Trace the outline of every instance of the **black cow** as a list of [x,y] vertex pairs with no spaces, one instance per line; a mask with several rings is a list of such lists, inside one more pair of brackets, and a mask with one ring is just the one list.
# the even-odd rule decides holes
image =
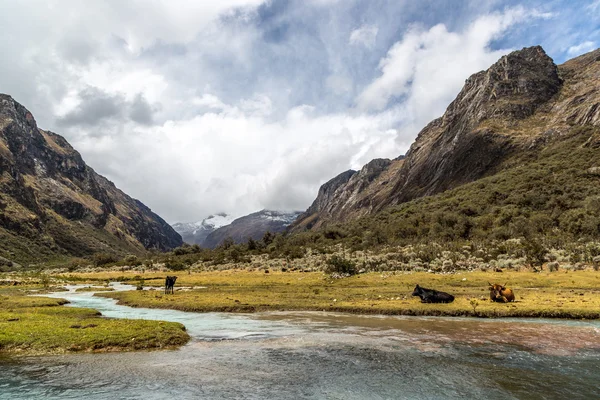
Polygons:
[[170,293],[174,293],[174,286],[177,279],[177,276],[167,276],[165,282],[165,294]]
[[414,296],[419,296],[422,303],[450,303],[454,301],[454,296],[444,292],[438,291],[431,289],[422,288],[417,284],[412,294]]

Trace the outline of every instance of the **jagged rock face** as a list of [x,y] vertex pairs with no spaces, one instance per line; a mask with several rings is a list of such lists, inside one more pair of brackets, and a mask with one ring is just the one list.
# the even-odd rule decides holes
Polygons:
[[[507,54],[487,70],[476,73],[469,78],[455,100],[449,105],[444,115],[428,124],[419,134],[402,161],[392,162],[379,173],[379,178],[357,184],[360,173],[353,176],[344,184],[336,186],[334,193],[327,196],[318,195],[319,206],[312,205],[293,227],[296,229],[317,228],[329,222],[341,222],[380,210],[385,207],[447,190],[497,172],[509,163],[516,162],[520,154],[541,147],[550,140],[558,140],[572,130],[573,125],[600,125],[600,49],[569,61],[558,68],[541,47],[536,46]],[[600,142],[600,138],[590,138],[590,146]]]
[[321,186],[317,198],[306,212],[299,216],[293,225],[293,230],[319,228],[323,223],[329,220],[342,221],[360,216],[371,211],[372,207],[377,203],[373,201],[385,195],[385,191],[391,175],[403,163],[403,156],[395,160],[383,159],[374,159],[357,172],[352,170],[344,172]]
[[300,215],[294,225],[295,226],[302,222],[302,226],[309,229],[314,227],[316,221],[314,217],[322,216],[322,218],[328,215],[327,210],[332,208],[337,197],[336,194],[337,189],[346,185],[352,176],[357,172],[351,169],[340,174],[322,185],[319,189],[317,197],[310,207],[305,212]]
[[250,238],[257,240],[261,239],[266,232],[277,233],[285,231],[290,224],[302,213],[298,212],[283,212],[268,210],[263,210],[234,220],[231,224],[219,228],[210,233],[204,241],[203,247],[214,248],[220,245],[225,239],[230,238],[236,243],[241,243],[245,242]]
[[[121,253],[152,249],[166,250],[182,244],[180,236],[163,220],[140,202],[131,198],[85,164],[79,153],[73,149],[65,139],[57,134],[39,129],[32,114],[24,107],[7,95],[0,94],[0,226],[3,235],[21,236],[32,243],[32,247],[47,247],[51,249],[50,253],[81,256],[98,251],[104,251]],[[12,249],[0,247],[0,251],[10,255]],[[36,259],[36,255],[32,253],[30,259]]]
[[406,161],[392,192],[392,197],[383,204],[404,202],[417,197],[437,193],[477,179],[493,171],[511,152],[516,144],[511,136],[489,127],[488,124],[498,120],[510,124],[531,116],[537,108],[549,101],[560,89],[562,83],[556,66],[541,47],[537,46],[512,53],[503,57],[486,71],[479,72],[469,78],[455,100],[451,103],[442,117],[433,121],[421,131],[406,156]]

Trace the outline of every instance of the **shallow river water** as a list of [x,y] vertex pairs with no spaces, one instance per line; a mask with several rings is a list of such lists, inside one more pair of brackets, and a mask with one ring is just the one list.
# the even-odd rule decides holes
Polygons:
[[[316,399],[600,399],[600,321],[528,320],[362,316],[308,312],[261,313],[255,314],[194,313],[117,306],[114,300],[96,297],[89,293],[76,293],[72,291],[52,294],[71,301],[70,306],[95,308],[107,317],[155,319],[182,322],[193,339],[179,350],[98,354],[75,354],[56,356],[13,358],[0,358],[0,399]],[[130,286],[116,284],[116,290],[131,290]]]

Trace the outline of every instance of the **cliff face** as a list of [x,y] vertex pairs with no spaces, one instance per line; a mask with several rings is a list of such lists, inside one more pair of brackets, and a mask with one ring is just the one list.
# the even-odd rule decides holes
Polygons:
[[560,140],[577,126],[600,125],[600,49],[557,66],[541,47],[536,46],[511,53],[503,57],[487,70],[476,73],[469,78],[455,100],[449,105],[443,116],[430,122],[418,135],[403,160],[388,162],[373,160],[341,185],[337,185],[333,194],[323,195],[321,189],[315,202],[294,225],[294,229],[315,229],[327,223],[345,221],[380,210],[389,205],[397,204],[444,191],[495,173],[518,161],[527,152],[542,148],[549,141]]
[[0,235],[3,239],[0,243],[0,254],[8,259],[25,260],[37,260],[55,256],[75,255],[82,256],[101,251],[118,253],[137,252],[147,249],[167,250],[182,244],[181,238],[168,224],[139,201],[131,198],[85,164],[79,153],[73,149],[65,139],[57,134],[39,129],[32,114],[8,95],[0,94]]
[[342,222],[371,212],[376,205],[388,196],[392,187],[389,183],[395,173],[402,166],[404,157],[400,157],[394,160],[384,159],[374,159],[358,171],[349,170],[339,175],[321,186],[316,199],[306,212],[300,215],[293,225],[293,230],[306,229],[317,229],[325,223],[332,220]]

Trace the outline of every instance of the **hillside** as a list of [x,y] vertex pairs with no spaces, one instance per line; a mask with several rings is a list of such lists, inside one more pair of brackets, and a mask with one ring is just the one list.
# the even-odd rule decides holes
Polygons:
[[[557,143],[572,143],[580,134],[593,143],[600,121],[600,49],[556,66],[540,46],[519,50],[503,57],[487,70],[476,73],[469,78],[455,100],[449,105],[443,116],[432,121],[421,131],[405,157],[395,160],[373,160],[357,173],[346,173],[344,183],[337,177],[323,185],[313,205],[295,222],[293,230],[297,232],[355,220],[360,217],[376,214],[389,206],[402,204],[421,197],[434,195],[516,167],[535,159],[551,148],[560,147]],[[575,155],[566,154],[567,158]]]
[[0,256],[3,264],[36,262],[75,256],[85,256],[100,252],[119,255],[142,252],[147,249],[168,250],[182,244],[181,237],[163,220],[141,202],[126,195],[111,182],[86,165],[78,152],[74,150],[64,138],[52,132],[39,129],[32,114],[8,95],[0,94]]
[[261,239],[266,232],[277,233],[285,231],[290,224],[299,216],[300,212],[283,212],[268,210],[262,210],[236,219],[230,224],[220,227],[209,234],[203,242],[203,247],[214,248],[220,245],[225,239],[230,238],[236,243],[245,243],[250,238],[257,240]]

